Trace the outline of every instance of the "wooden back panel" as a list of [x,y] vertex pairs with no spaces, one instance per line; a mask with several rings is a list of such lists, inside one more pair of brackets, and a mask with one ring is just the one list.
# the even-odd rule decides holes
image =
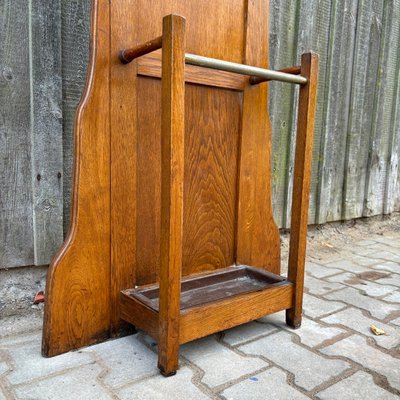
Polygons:
[[[186,89],[186,113],[184,209],[183,259],[182,275],[225,267],[233,264],[236,260],[237,238],[238,184],[240,136],[243,94],[247,79],[237,75],[236,90],[232,89],[232,85],[221,82],[220,72],[189,67]],[[173,13],[185,16],[187,20],[187,52],[237,62],[245,62],[248,57],[255,64],[266,66],[267,54],[267,27],[261,16],[266,19],[266,1],[251,3],[241,0],[226,0],[218,2],[202,1],[174,1],[150,2],[142,0],[138,2],[137,22],[132,25],[133,32],[128,36],[136,38],[136,45],[161,35],[162,16]],[[157,281],[160,252],[160,151],[161,104],[160,99],[161,85],[159,80],[148,78],[161,76],[153,71],[160,68],[160,55],[156,53],[138,60],[137,65],[140,75],[137,79],[137,196],[136,278],[138,285]],[[264,38],[261,42],[251,46],[245,42],[247,35],[257,36],[254,31],[261,34]],[[202,80],[192,83],[194,71],[204,74]],[[263,265],[276,272],[276,261],[269,261]],[[268,221],[277,229],[272,219],[264,220],[264,229],[269,230]],[[257,9],[264,6],[264,13],[251,12],[251,8]],[[262,102],[266,109],[266,94],[264,90]],[[270,161],[264,156],[262,162],[268,165]],[[267,197],[263,207],[269,207]],[[265,244],[259,250],[267,250]],[[271,239],[276,240],[276,236],[270,235]],[[253,237],[250,242],[258,239]]]
[[[120,290],[157,281],[160,255],[160,149],[161,107],[160,52],[153,53],[125,66],[118,61],[118,50],[136,45],[161,35],[163,16],[173,13],[186,16],[187,52],[267,68],[268,0],[173,0],[93,0],[92,53],[86,90],[76,119],[74,179],[71,226],[67,239],[51,265],[48,277],[43,343],[43,354],[53,355],[99,341],[120,331],[118,294]],[[267,84],[250,86],[247,78],[239,75],[186,66],[184,219],[183,224],[183,275],[225,267],[236,262],[265,268],[279,274],[279,233],[272,216],[270,163],[271,133],[267,109]]]

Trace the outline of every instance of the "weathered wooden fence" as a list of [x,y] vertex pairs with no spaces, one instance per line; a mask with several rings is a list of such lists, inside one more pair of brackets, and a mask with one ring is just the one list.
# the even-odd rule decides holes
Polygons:
[[[298,63],[301,53],[311,49],[319,53],[321,60],[309,223],[320,223],[400,211],[400,175],[399,170],[400,136],[400,0],[270,0],[270,64],[274,69]],[[77,0],[44,2],[40,0],[0,0],[0,267],[47,264],[62,239],[68,224],[71,188],[72,132],[75,109],[83,89],[88,57],[90,0]],[[282,227],[288,227],[290,219],[294,135],[296,123],[292,87],[279,83],[270,83],[270,111],[273,127],[273,198],[276,221]]]

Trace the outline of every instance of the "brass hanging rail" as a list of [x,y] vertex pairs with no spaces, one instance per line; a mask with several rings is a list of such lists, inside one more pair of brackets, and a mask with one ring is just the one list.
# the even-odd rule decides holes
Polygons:
[[[307,83],[307,78],[300,76],[300,67],[292,67],[281,70],[271,70],[212,58],[186,53],[185,54],[185,63],[187,64],[214,69],[246,75],[250,76],[250,84],[256,84],[273,80],[303,85]],[[126,65],[135,59],[149,53],[162,48],[162,36],[161,36],[132,48],[122,50],[119,55],[120,61]]]
[[307,79],[304,77],[290,74],[273,70],[265,69],[247,65],[225,61],[217,59],[186,53],[185,56],[185,62],[188,64],[231,72],[261,78],[264,80],[273,80],[298,84],[303,85],[307,83]]

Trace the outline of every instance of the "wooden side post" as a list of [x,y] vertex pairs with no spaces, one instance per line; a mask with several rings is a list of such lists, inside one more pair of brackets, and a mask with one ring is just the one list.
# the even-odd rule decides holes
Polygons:
[[294,176],[290,242],[288,280],[294,283],[293,302],[293,307],[286,310],[286,324],[293,328],[297,328],[301,326],[305,260],[307,231],[309,199],[314,127],[314,118],[316,106],[316,95],[318,72],[318,55],[312,52],[301,55],[301,75],[308,79],[308,83],[300,87],[296,144]]
[[182,257],[183,188],[184,168],[184,107],[185,85],[184,80],[185,58],[185,18],[175,15],[170,15],[163,18],[162,61],[162,121],[161,144],[161,249],[160,283],[159,326],[159,351],[158,366],[164,376],[174,375],[178,367],[179,343],[180,303]]
[[[278,227],[274,221],[272,207],[271,168],[272,131],[268,111],[268,85],[252,85],[248,84],[245,88],[243,94],[243,106],[241,127],[238,193],[237,226],[236,262],[240,264],[263,268],[275,274],[280,274],[280,239]],[[262,68],[268,68],[268,19],[269,1],[247,1],[247,22],[243,63]]]

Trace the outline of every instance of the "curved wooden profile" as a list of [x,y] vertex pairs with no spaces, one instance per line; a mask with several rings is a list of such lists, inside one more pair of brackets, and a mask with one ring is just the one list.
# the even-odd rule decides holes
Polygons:
[[[255,86],[248,84],[244,91],[239,179],[237,257],[237,263],[242,264],[262,267],[276,274],[280,274],[280,238],[278,228],[273,217],[272,202],[271,173],[271,161],[272,131],[268,111],[268,85],[262,84]],[[260,18],[260,16],[268,15],[268,1],[248,2],[246,46],[244,59],[246,64],[268,68],[268,18]]]
[[[227,0],[198,2],[194,0],[167,0],[152,2],[145,0],[93,0],[91,51],[89,70],[85,91],[77,112],[75,127],[75,148],[72,211],[70,229],[64,244],[53,260],[48,273],[42,350],[44,355],[51,356],[104,340],[121,332],[119,292],[124,289],[157,281],[160,262],[161,110],[160,53],[155,53],[124,66],[118,59],[119,51],[153,39],[161,34],[162,17],[172,13],[187,17],[187,52],[232,61],[267,67],[268,53],[268,0]],[[252,86],[236,74],[220,73],[194,67],[187,69],[185,92],[185,160],[182,262],[182,274],[187,275],[227,267],[237,262],[261,267],[279,274],[279,231],[272,217],[270,160],[271,132],[267,108],[267,84]]]
[[46,356],[51,356],[102,340],[109,336],[110,321],[110,142],[109,95],[109,25],[110,1],[102,0],[93,1],[91,54],[85,91],[76,114],[72,208],[70,228],[64,244],[51,263],[47,279],[42,353]]

